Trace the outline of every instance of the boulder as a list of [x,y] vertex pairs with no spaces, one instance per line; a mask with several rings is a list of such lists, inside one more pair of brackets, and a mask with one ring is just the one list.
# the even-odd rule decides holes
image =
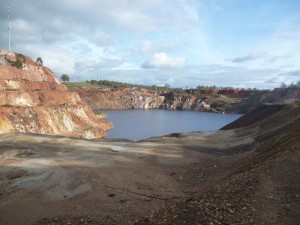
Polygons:
[[9,52],[5,54],[5,59],[10,63],[15,63],[17,60],[15,53],[11,52]]

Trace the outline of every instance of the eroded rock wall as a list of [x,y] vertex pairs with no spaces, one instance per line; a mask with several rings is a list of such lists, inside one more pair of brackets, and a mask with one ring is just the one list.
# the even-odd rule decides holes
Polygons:
[[236,113],[245,114],[261,104],[268,103],[290,103],[300,101],[300,87],[269,90],[245,89],[235,89],[231,88],[217,89],[173,89],[160,91],[158,90],[138,88],[102,88],[96,85],[92,85],[88,82],[86,83],[69,84],[69,87],[74,91],[78,92],[81,98],[94,109],[136,109],[161,108],[171,110],[186,110],[212,112],[223,113]]
[[18,132],[80,137],[92,139],[104,137],[108,129],[112,128],[112,124],[108,121],[102,120],[94,114],[91,108],[82,101],[76,92],[69,92],[64,84],[63,85],[51,70],[43,66],[39,66],[28,57],[23,56],[24,60],[21,65],[21,68],[16,68],[12,66],[15,61],[14,53],[9,53],[1,50],[0,55],[0,133],[13,132]]
[[76,90],[81,98],[94,109],[149,109],[160,108],[164,101],[164,97],[158,95],[153,91],[148,90],[140,88],[126,88],[98,89],[94,89],[90,90],[88,89],[80,88]]
[[173,95],[171,92],[171,94],[167,96],[165,101],[162,107],[166,109],[177,110],[183,110],[202,111],[206,111],[208,112],[213,111],[208,103],[205,102],[205,99],[201,98],[196,98],[198,97],[191,95],[192,96]]

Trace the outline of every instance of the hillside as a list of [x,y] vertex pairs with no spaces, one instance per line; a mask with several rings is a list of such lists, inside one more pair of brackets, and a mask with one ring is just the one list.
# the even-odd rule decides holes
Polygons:
[[300,100],[300,87],[282,89],[278,88],[273,90],[240,89],[226,88],[218,88],[206,87],[195,89],[185,89],[165,87],[141,87],[137,85],[123,84],[119,82],[101,81],[98,85],[96,81],[92,82],[86,82],[65,82],[69,89],[78,93],[81,98],[95,110],[108,109],[133,109],[156,108],[175,110],[185,110],[202,111],[224,113],[240,113],[244,114],[250,111],[260,104],[271,103],[284,103],[285,101]]
[[[80,224],[104,224],[108,225],[125,224],[147,225],[152,224],[266,224],[280,225],[285,224],[295,225],[300,223],[300,183],[300,106],[295,104],[280,105],[275,111],[274,106],[266,105],[253,111],[240,120],[242,124],[236,124],[238,129],[178,134],[172,134],[135,143],[127,141],[93,141],[28,134],[2,134],[0,144],[0,190],[2,190],[0,197],[0,224],[6,225],[33,224],[37,225]],[[241,127],[245,120],[247,127]],[[252,115],[255,120],[251,122]]]
[[66,83],[71,90],[77,92],[82,100],[86,102],[89,106],[95,110],[108,109],[146,109],[159,108],[163,105],[164,97],[156,94],[153,90],[148,89],[131,87],[131,88],[126,87],[114,88],[101,88],[84,84],[74,85],[75,84]]
[[245,127],[256,123],[262,120],[267,118],[283,109],[285,106],[282,104],[264,104],[266,105],[261,105],[249,112],[249,113],[227,125],[220,129],[223,130],[227,130]]
[[49,68],[39,65],[30,58],[21,54],[9,52],[1,50],[0,55],[0,133],[14,132],[69,136],[89,138],[100,138],[106,135],[105,131],[113,126],[110,122],[102,120],[95,115],[89,106],[82,101],[76,92],[69,92],[66,86],[61,83]]

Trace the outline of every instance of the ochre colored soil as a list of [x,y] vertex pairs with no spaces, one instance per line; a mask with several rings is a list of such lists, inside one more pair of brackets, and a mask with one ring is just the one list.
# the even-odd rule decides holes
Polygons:
[[[120,141],[89,141],[80,139],[22,134],[1,134],[0,139],[0,225],[19,225],[30,224],[34,225],[87,224],[136,224],[141,225],[168,224],[201,224],[205,225],[220,224],[260,224],[293,225],[300,224],[300,107],[295,105],[286,105],[267,116],[263,116],[247,127],[231,130],[225,130],[205,133],[199,132],[169,135],[140,142]],[[263,108],[263,112],[269,111]]]

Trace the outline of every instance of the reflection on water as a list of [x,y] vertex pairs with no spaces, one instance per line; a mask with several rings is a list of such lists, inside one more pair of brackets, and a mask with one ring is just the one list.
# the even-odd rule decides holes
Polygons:
[[198,131],[208,131],[217,130],[229,123],[237,119],[242,115],[238,114],[221,114],[201,112],[185,111],[156,110],[100,110],[100,112],[105,113],[108,117],[107,119],[113,123],[114,128],[108,132],[107,138],[124,138],[136,141],[139,140],[151,137],[165,135],[170,133]]

